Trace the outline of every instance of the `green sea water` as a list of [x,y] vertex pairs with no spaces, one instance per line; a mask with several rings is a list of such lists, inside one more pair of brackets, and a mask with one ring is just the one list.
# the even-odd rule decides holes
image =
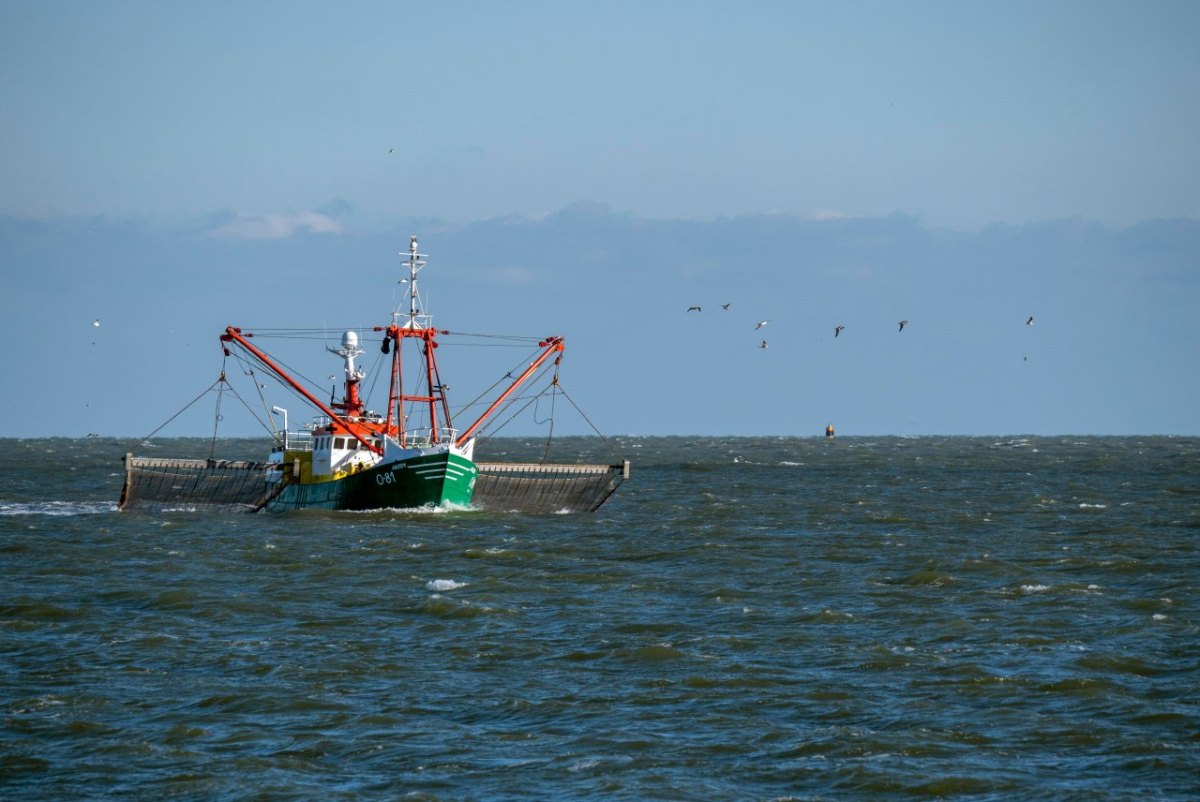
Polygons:
[[[0,798],[7,800],[865,800],[869,799],[1122,800],[1200,798],[1200,439],[1194,438],[624,438],[613,442],[633,466],[631,479],[596,514],[535,516],[462,510],[258,515],[116,512],[125,443],[103,439],[0,440]],[[515,460],[540,457],[542,443],[492,440],[480,459]],[[601,441],[569,438],[559,458],[609,462]],[[160,440],[154,455],[191,457],[208,443]],[[260,457],[257,443],[221,442],[218,457]]]

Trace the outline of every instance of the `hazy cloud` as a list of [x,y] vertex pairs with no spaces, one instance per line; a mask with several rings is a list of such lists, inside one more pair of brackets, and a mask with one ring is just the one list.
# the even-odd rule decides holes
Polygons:
[[835,209],[821,208],[813,211],[812,215],[812,219],[820,221],[855,219],[857,215],[850,214]]
[[[824,220],[774,214],[710,220],[649,220],[619,214],[553,214],[540,221],[488,219],[458,227],[395,219],[386,231],[347,223],[341,231],[327,215],[249,216],[217,212],[185,231],[92,217],[30,222],[0,215],[0,269],[13,292],[0,294],[0,336],[16,342],[35,329],[37,342],[16,358],[14,377],[75,354],[74,369],[48,372],[43,390],[51,399],[78,399],[80,381],[91,389],[64,430],[62,421],[32,422],[20,417],[21,393],[0,394],[0,421],[9,421],[8,437],[92,432],[144,435],[144,412],[120,403],[128,365],[151,365],[161,380],[146,389],[145,404],[154,409],[177,409],[179,387],[208,379],[202,364],[180,359],[179,337],[220,359],[211,335],[230,321],[292,326],[303,309],[323,324],[327,306],[310,294],[352,266],[371,299],[338,298],[330,329],[360,325],[360,312],[386,314],[402,291],[398,254],[411,234],[432,254],[425,287],[439,323],[458,331],[567,336],[570,390],[603,430],[667,434],[818,434],[833,417],[843,434],[1196,433],[1200,372],[1189,369],[1200,346],[1200,220],[1148,220],[1123,230],[1075,218],[960,232],[931,227],[919,218],[898,215]],[[497,377],[481,367],[501,352],[484,351],[475,367],[454,370],[460,393]],[[614,376],[643,375],[646,390],[633,401]],[[44,328],[44,309],[77,323],[72,330]],[[755,320],[770,319],[770,350],[761,349]],[[155,337],[133,337],[134,328],[166,333]],[[451,351],[474,366],[470,349]],[[753,393],[731,393],[731,385],[753,386]],[[189,299],[182,318],[173,299]]]
[[254,216],[240,215],[211,231],[213,236],[237,239],[264,240],[286,239],[303,230],[313,233],[325,233],[340,234],[344,232],[343,227],[329,216],[318,212],[304,212],[289,215],[277,214]]

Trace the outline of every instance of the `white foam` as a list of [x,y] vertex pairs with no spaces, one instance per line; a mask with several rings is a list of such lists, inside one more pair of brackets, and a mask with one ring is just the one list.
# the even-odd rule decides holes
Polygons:
[[428,504],[417,507],[409,507],[405,508],[397,507],[374,508],[359,510],[337,510],[339,514],[373,515],[383,512],[404,514],[437,515],[455,512],[472,512],[476,509],[469,505],[462,505],[447,501],[440,504]]
[[446,579],[436,579],[428,581],[425,586],[427,590],[436,591],[446,591],[458,589],[466,586],[469,583]]
[[49,501],[32,503],[11,503],[0,504],[0,516],[36,515],[59,516],[69,516],[108,513],[117,511],[117,504],[113,502],[76,502]]

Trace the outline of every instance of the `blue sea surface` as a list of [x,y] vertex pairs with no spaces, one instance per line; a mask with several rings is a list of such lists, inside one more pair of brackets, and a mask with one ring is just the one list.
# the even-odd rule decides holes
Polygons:
[[[3,440],[0,493],[0,798],[7,800],[866,800],[870,799],[1123,800],[1200,798],[1200,439],[1162,437],[838,438],[620,438],[613,444],[633,465],[631,479],[595,514],[531,515],[473,510],[239,515],[189,510],[154,514],[116,511],[127,443],[104,439]],[[537,459],[543,443],[499,438],[480,447],[481,460]],[[560,459],[608,462],[601,440],[567,438]],[[194,457],[207,443],[161,439],[138,454]],[[261,457],[254,442],[219,443],[219,457]]]

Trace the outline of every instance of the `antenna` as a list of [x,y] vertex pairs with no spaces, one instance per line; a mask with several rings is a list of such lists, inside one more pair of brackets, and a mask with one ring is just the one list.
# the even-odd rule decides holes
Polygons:
[[419,253],[417,236],[413,234],[410,238],[410,249],[408,253],[408,257],[402,264],[409,269],[408,290],[410,301],[408,315],[408,321],[404,327],[411,329],[423,328],[418,319],[422,319],[426,327],[431,323],[430,316],[422,314],[420,307],[420,297],[418,287],[418,274],[421,269],[426,266],[425,255]]

